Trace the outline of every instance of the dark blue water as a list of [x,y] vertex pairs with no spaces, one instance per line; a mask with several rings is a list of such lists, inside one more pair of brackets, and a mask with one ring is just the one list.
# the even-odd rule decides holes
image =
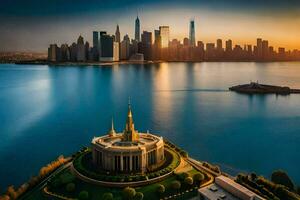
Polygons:
[[108,129],[111,117],[114,116],[116,129],[120,131],[124,129],[128,97],[131,97],[136,128],[141,131],[149,131],[166,137],[188,151],[192,157],[218,164],[224,170],[233,174],[241,171],[258,173],[269,177],[274,169],[285,169],[296,183],[300,184],[300,95],[279,96],[273,95],[243,95],[226,91],[229,86],[245,83],[251,80],[271,84],[286,85],[300,88],[300,63],[199,63],[195,64],[183,63],[163,63],[148,65],[117,65],[106,67],[57,67],[4,64],[0,65],[0,185],[1,191],[9,184],[18,185],[37,173],[41,167],[61,154],[68,155],[77,150],[83,145],[89,145],[93,136],[105,134]]

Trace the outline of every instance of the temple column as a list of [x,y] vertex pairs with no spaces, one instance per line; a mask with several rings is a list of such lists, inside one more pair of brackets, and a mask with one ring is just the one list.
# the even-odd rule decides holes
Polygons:
[[132,171],[132,166],[133,168],[132,164],[132,161],[133,159],[131,154],[129,157],[129,170]]
[[123,156],[121,154],[120,159],[121,166],[120,167],[120,171],[123,171]]

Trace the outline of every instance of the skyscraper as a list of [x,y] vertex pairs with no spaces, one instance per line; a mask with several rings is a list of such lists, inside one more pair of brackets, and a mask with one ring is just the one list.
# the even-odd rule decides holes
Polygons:
[[168,48],[169,44],[169,26],[160,26],[159,28],[161,39],[161,47],[164,48]]
[[86,52],[85,48],[84,41],[83,37],[80,35],[77,41],[77,61],[81,61],[82,62],[86,61]]
[[226,41],[226,46],[225,49],[226,47],[226,52],[231,52],[232,50],[232,39],[231,41],[230,39]]
[[57,52],[58,48],[56,44],[50,44],[50,47],[48,49],[48,60],[52,62],[56,62],[57,60]]
[[222,39],[217,39],[217,50],[219,51],[223,50],[222,43]]
[[140,21],[138,17],[138,15],[135,21],[135,40],[139,42],[140,42]]
[[115,35],[115,42],[119,42],[120,44],[120,36],[119,25],[117,25]]
[[151,49],[153,50],[152,57],[154,60],[160,60],[161,58],[161,40],[160,31],[158,30],[154,30],[154,47]]
[[262,58],[265,60],[267,60],[269,55],[269,48],[268,41],[267,40],[263,40],[262,43]]
[[192,20],[190,21],[189,36],[189,45],[193,47],[195,46],[195,25],[194,20]]
[[262,59],[262,39],[261,38],[257,38],[257,56],[256,54],[257,58],[258,59]]
[[120,50],[120,59],[123,60],[128,60],[130,56],[130,40],[128,35],[126,34],[124,37],[122,43],[121,41]]
[[104,32],[101,32],[100,35],[100,44],[101,42],[100,49],[101,47],[100,56],[100,61],[110,62],[113,61],[118,61],[119,59],[119,43],[115,42],[114,41],[114,37],[109,35]]
[[93,31],[93,47],[99,48],[99,32],[97,31]]
[[151,60],[152,58],[152,34],[151,32],[143,31],[142,36],[141,53],[145,54],[144,55],[144,59],[147,60]]

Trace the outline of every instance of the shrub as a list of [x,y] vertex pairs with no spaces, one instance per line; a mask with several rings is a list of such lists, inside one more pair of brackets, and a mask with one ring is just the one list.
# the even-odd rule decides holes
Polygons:
[[292,190],[294,189],[294,185],[290,178],[289,177],[286,172],[279,170],[277,171],[275,171],[272,173],[271,180],[273,183],[280,184],[285,186]]
[[142,192],[137,192],[134,198],[134,200],[143,200],[144,196]]
[[124,199],[129,200],[133,199],[136,194],[136,193],[135,189],[130,187],[125,187],[127,188],[124,188],[122,192]]
[[189,177],[189,174],[187,172],[183,172],[183,173],[178,174],[178,179],[183,181],[185,178]]
[[163,194],[165,191],[165,186],[160,184],[159,183],[157,190],[158,193]]
[[192,185],[193,183],[193,178],[189,177],[187,177],[184,179],[184,183],[188,185]]
[[89,197],[89,193],[86,191],[81,191],[79,194],[78,198],[81,200],[87,200]]
[[193,176],[194,181],[201,182],[205,179],[205,177],[202,173],[198,173]]
[[102,196],[102,200],[113,200],[113,194],[111,193],[104,193]]
[[181,188],[181,183],[178,181],[176,180],[172,182],[171,185],[172,189],[177,190]]
[[73,192],[75,189],[75,184],[73,183],[68,183],[66,186],[66,191],[69,192]]

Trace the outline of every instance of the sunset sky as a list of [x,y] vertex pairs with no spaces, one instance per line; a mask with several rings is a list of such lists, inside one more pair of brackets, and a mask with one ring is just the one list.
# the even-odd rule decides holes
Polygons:
[[92,30],[105,30],[114,35],[116,24],[119,24],[122,38],[127,32],[132,38],[134,30],[134,21],[138,12],[141,22],[141,31],[145,30],[152,31],[160,25],[169,25],[171,39],[176,38],[181,40],[188,35],[189,19],[195,19],[196,31],[196,40],[201,40],[205,42],[214,42],[218,37],[224,40],[232,39],[235,44],[255,44],[257,36],[269,40],[269,44],[277,47],[282,46],[288,49],[300,48],[300,0],[267,0],[263,1],[259,0],[246,1],[234,0],[212,0],[208,1],[200,0],[175,0],[171,1],[163,0],[122,0],[118,1],[100,0],[25,0],[2,0],[0,6],[0,51],[37,51],[46,52],[47,48],[50,43],[71,43],[76,40],[80,34],[92,44]]

